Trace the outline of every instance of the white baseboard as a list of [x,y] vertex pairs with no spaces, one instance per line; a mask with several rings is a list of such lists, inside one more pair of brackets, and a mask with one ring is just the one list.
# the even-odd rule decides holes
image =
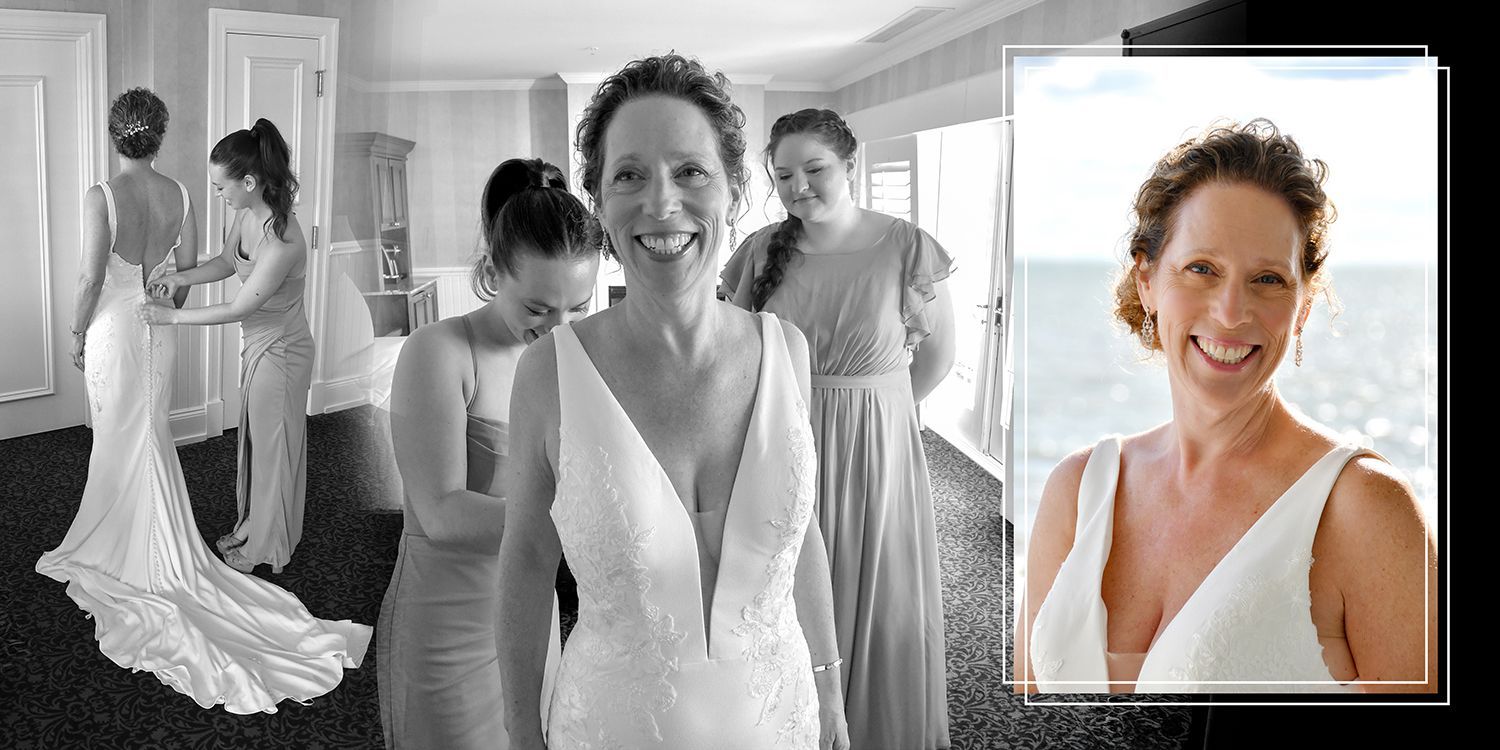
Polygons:
[[201,442],[214,435],[210,433],[208,411],[206,406],[197,406],[172,411],[169,417],[170,425],[175,445],[181,446]]
[[370,385],[369,375],[344,378],[339,380],[314,382],[309,392],[309,412],[313,414],[329,413],[364,405],[369,403]]

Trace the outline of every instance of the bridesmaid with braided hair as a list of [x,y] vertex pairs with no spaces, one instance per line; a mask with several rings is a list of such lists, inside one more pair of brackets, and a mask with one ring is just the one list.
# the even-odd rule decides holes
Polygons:
[[721,273],[721,294],[745,309],[769,311],[801,328],[812,351],[811,418],[819,456],[818,515],[831,563],[835,620],[851,746],[858,748],[949,748],[942,605],[931,489],[914,405],[938,386],[954,359],[952,309],[943,281],[952,272],[953,260],[934,238],[908,222],[855,206],[850,194],[857,142],[845,120],[831,110],[805,109],[777,119],[764,155],[788,218],[748,237]]

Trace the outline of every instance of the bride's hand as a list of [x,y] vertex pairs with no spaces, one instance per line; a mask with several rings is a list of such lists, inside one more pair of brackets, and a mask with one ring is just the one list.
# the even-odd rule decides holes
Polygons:
[[176,308],[168,302],[165,304],[158,301],[148,300],[141,303],[140,312],[142,320],[151,325],[169,325],[175,323]]
[[85,337],[81,335],[74,335],[71,350],[71,359],[76,368],[81,371],[85,371]]
[[819,714],[821,730],[819,744],[820,750],[850,750],[850,743],[846,718],[843,710],[842,705],[824,706],[820,704]]

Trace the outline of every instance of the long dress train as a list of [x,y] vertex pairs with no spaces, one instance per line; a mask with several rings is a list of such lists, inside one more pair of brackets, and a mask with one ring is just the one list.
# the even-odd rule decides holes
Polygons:
[[[195,525],[168,418],[177,331],[145,324],[138,309],[148,299],[142,284],[142,269],[113,252],[116,208],[107,183],[102,183],[109,210],[112,246],[95,314],[87,330],[86,384],[94,434],[88,478],[78,513],[61,544],[38,560],[36,571],[67,583],[67,594],[94,619],[101,651],[119,666],[153,672],[160,680],[206,708],[220,703],[231,713],[274,712],[281,699],[304,701],[331,691],[342,680],[344,668],[359,666],[371,635],[369,626],[314,618],[293,594],[260,579],[238,573],[210,553]],[[161,276],[166,257],[149,276]]]

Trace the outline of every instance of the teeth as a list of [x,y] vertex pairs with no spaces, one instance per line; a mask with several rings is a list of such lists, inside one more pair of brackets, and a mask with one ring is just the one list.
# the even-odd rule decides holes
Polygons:
[[1194,339],[1200,349],[1216,361],[1226,364],[1237,364],[1250,354],[1254,347],[1250,345],[1233,347],[1221,346],[1212,341],[1200,337]]
[[688,233],[675,233],[671,234],[659,234],[641,235],[637,237],[641,244],[654,253],[667,254],[676,254],[681,252],[691,241],[695,235]]

